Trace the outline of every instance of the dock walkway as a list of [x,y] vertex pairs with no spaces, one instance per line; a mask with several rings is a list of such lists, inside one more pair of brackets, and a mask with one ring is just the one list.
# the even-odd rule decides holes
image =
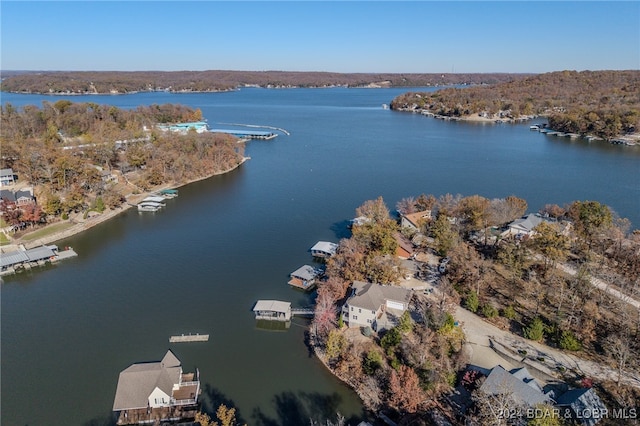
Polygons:
[[296,316],[313,317],[314,315],[314,309],[312,308],[292,308],[291,310],[291,314],[292,316]]
[[169,340],[170,343],[196,342],[205,342],[209,340],[209,334],[202,334],[204,335],[196,334],[194,335],[190,334],[186,335],[182,334],[182,335],[171,336]]

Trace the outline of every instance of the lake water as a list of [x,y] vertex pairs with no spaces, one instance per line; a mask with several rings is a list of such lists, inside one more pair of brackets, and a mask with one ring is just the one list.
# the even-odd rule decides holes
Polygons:
[[[179,103],[199,108],[212,127],[232,127],[221,123],[255,124],[283,128],[290,133],[269,141],[251,141],[246,152],[252,159],[233,172],[180,188],[180,197],[167,201],[167,207],[155,214],[140,214],[133,210],[57,245],[72,245],[80,256],[57,265],[5,278],[1,289],[2,425],[108,425],[119,372],[133,362],[159,360],[170,347],[182,361],[185,371],[201,370],[205,401],[233,403],[242,419],[252,425],[308,425],[308,418],[333,417],[337,411],[351,419],[362,418],[362,407],[356,395],[329,374],[304,346],[305,320],[295,319],[289,331],[277,332],[258,329],[250,309],[257,299],[281,299],[302,307],[311,302],[310,296],[288,287],[288,273],[311,261],[308,249],[318,240],[336,241],[347,235],[346,222],[363,201],[382,195],[391,210],[402,197],[446,193],[503,197],[513,194],[526,199],[532,212],[549,203],[565,204],[575,200],[599,200],[640,227],[640,149],[547,136],[527,130],[530,124],[488,125],[442,121],[380,107],[408,89],[251,89],[234,92],[203,94],[144,93],[124,96],[74,96],[70,100],[105,103],[127,108],[145,104]],[[56,97],[2,94],[2,101],[18,106],[62,99]],[[169,335],[192,332],[211,334],[208,343],[168,344]]]

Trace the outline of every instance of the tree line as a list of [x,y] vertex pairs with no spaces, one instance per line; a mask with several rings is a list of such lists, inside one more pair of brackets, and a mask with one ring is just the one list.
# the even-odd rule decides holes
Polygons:
[[[2,157],[0,161],[2,168],[12,168],[21,181],[32,185],[42,213],[38,216],[24,210],[14,211],[12,220],[19,223],[35,223],[31,217],[49,216],[50,221],[74,212],[86,212],[91,209],[102,211],[106,208],[116,208],[123,203],[127,194],[148,190],[156,186],[166,184],[177,185],[225,171],[238,165],[243,159],[244,145],[237,143],[237,137],[221,134],[188,132],[184,134],[159,131],[155,125],[159,123],[171,123],[198,120],[202,118],[200,110],[172,104],[145,106],[130,110],[92,103],[74,103],[67,100],[61,100],[54,103],[44,102],[41,108],[30,106],[18,109],[9,104],[3,105],[0,112],[0,141],[2,145]],[[119,183],[112,183],[105,176],[119,176]]]
[[11,73],[0,82],[0,90],[8,92],[27,93],[60,94],[69,93],[80,94],[97,93],[101,94],[164,90],[175,92],[193,91],[198,92],[231,90],[241,86],[252,85],[263,87],[313,87],[346,86],[356,87],[376,84],[386,87],[434,86],[468,84],[493,84],[521,78],[530,74],[489,73],[479,74],[360,73],[306,72],[272,71],[235,71],[211,70],[209,71],[178,71],[166,72],[146,71],[130,72],[108,71],[65,72]]
[[409,92],[396,97],[391,103],[391,108],[398,110],[425,110],[442,116],[462,117],[485,112],[488,116],[497,116],[501,113],[503,117],[514,118],[543,115],[548,117],[549,127],[555,130],[585,135],[589,134],[608,139],[637,130],[640,123],[640,71],[563,71],[537,75],[489,86],[478,86],[462,88],[449,88],[430,93]]

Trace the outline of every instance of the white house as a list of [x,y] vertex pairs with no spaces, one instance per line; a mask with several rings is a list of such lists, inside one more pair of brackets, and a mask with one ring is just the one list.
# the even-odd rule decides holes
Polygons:
[[378,332],[391,328],[396,324],[397,320],[408,308],[412,293],[411,291],[397,286],[383,285],[358,281],[354,281],[351,288],[351,293],[341,310],[343,322],[350,327],[367,326]]
[[120,416],[126,418],[147,414],[157,408],[156,413],[163,413],[162,409],[179,407],[183,410],[196,406],[200,390],[199,377],[194,377],[194,373],[183,374],[181,363],[169,349],[162,360],[158,362],[134,363],[120,373],[113,405],[113,411],[120,412]]
[[8,169],[0,169],[0,186],[4,186],[9,185],[15,183],[15,176],[16,178],[14,171],[10,168],[6,168]]

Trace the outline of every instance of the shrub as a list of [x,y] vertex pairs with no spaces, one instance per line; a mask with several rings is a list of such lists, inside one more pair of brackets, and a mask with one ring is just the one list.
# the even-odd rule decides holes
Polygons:
[[400,318],[398,326],[396,328],[402,333],[407,333],[412,331],[413,327],[412,320],[410,316],[409,312],[408,310],[404,312]]
[[394,327],[385,334],[381,340],[380,344],[384,350],[388,353],[400,343],[402,336],[398,329]]
[[438,332],[445,334],[449,333],[450,332],[454,329],[455,325],[455,321],[453,316],[447,312],[445,315],[444,320],[442,324],[438,329]]
[[69,216],[67,212],[63,212],[65,213],[62,213],[61,218],[64,220],[68,220],[69,218]]
[[529,326],[524,329],[524,337],[531,340],[538,341],[542,340],[544,336],[545,327],[540,317],[536,317]]
[[362,366],[364,372],[368,375],[372,375],[382,366],[383,358],[379,351],[378,353],[375,349],[371,349],[367,354],[363,360]]
[[472,312],[476,313],[479,307],[479,300],[477,295],[475,292],[471,291],[467,296],[467,297],[465,301],[465,307]]
[[498,316],[498,312],[497,308],[496,308],[490,304],[484,304],[482,308],[482,313],[485,317],[489,318],[493,318],[497,316]]
[[577,351],[581,349],[581,344],[580,342],[571,331],[566,331],[562,331],[558,344],[561,349],[572,351]]
[[508,319],[513,320],[516,318],[516,313],[514,307],[511,305],[508,306],[502,310],[502,316]]
[[103,197],[97,197],[96,200],[95,210],[101,213],[104,212],[105,208],[105,204],[102,198]]

